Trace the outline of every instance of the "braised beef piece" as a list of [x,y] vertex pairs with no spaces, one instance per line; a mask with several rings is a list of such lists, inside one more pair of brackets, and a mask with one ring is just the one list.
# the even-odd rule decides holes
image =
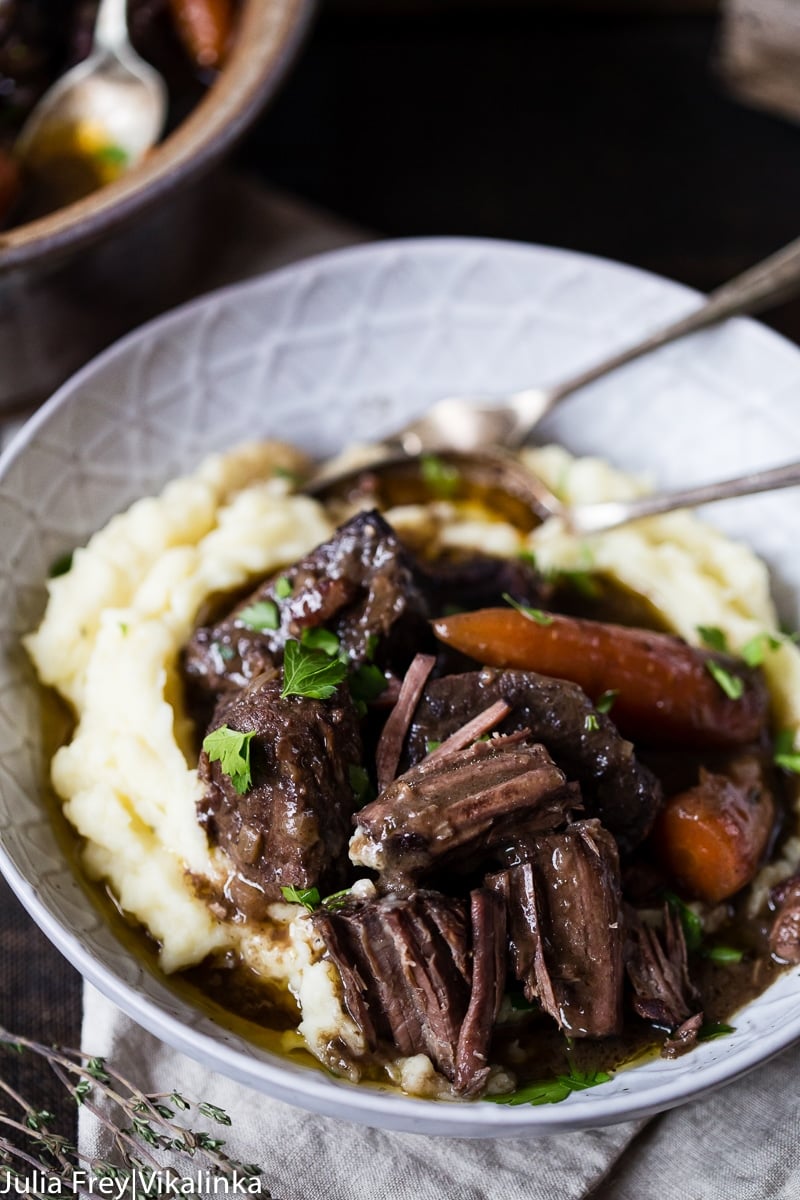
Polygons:
[[525,833],[551,830],[563,822],[569,810],[580,806],[580,798],[542,746],[520,743],[516,738],[477,742],[443,758],[417,764],[395,780],[377,798],[358,813],[350,853],[353,862],[382,872],[382,884],[389,889],[406,888],[433,867],[469,869],[484,857],[488,849]]
[[769,936],[770,952],[783,962],[794,964],[800,962],[800,874],[795,874],[772,890],[771,901],[776,910]]
[[357,713],[345,687],[326,702],[293,695],[282,699],[280,679],[264,674],[238,693],[222,697],[215,710],[209,730],[224,726],[239,732],[256,732],[250,743],[251,786],[240,795],[231,778],[202,752],[198,770],[206,791],[198,807],[198,818],[207,830],[210,842],[225,851],[233,863],[228,896],[247,917],[263,917],[267,903],[281,897],[281,886],[318,887],[323,895],[345,887],[348,881],[347,844],[356,803],[349,776],[349,766],[360,764],[362,751]]
[[[194,690],[217,692],[242,687],[251,679],[280,662],[288,639],[300,639],[304,631],[324,626],[339,637],[341,648],[356,668],[375,655],[376,662],[402,671],[412,658],[418,640],[427,635],[427,605],[413,578],[413,562],[387,522],[376,512],[359,513],[304,559],[264,582],[219,623],[196,628],[186,648],[183,663],[185,676]],[[246,612],[261,603],[274,615],[276,628],[253,629]]]
[[681,1024],[664,1042],[661,1052],[662,1057],[671,1060],[681,1056],[695,1047],[703,1024],[704,1016],[703,1012],[697,1012]]
[[376,901],[354,901],[337,910],[319,909],[311,918],[339,972],[345,1006],[364,1037],[369,1052],[376,1053],[382,1041],[392,1043],[403,1056],[427,1054],[435,1066],[466,1096],[479,1091],[487,1075],[490,1035],[499,1007],[505,973],[505,928],[502,909],[492,894],[479,889],[471,895],[469,913],[464,903],[433,892],[418,892],[406,898],[388,896]]
[[504,898],[508,917],[512,965],[529,1001],[537,1001],[570,1037],[607,1037],[622,1031],[623,931],[618,852],[614,838],[595,820],[576,822],[563,831],[526,841],[524,848],[525,861],[487,878],[486,884]]
[[621,850],[626,853],[639,844],[650,830],[663,798],[661,787],[653,774],[635,759],[632,745],[622,738],[608,717],[598,713],[581,689],[572,683],[518,670],[488,669],[429,681],[414,717],[407,742],[407,759],[413,765],[426,755],[426,744],[432,740],[441,741],[494,702],[504,699],[513,710],[498,728],[502,734],[528,728],[531,741],[543,744],[569,780],[579,782],[587,813],[598,817],[616,837]]
[[663,929],[659,930],[644,923],[639,913],[628,905],[625,912],[625,966],[633,991],[633,1006],[638,1015],[661,1028],[677,1030],[691,1017],[697,1015],[699,1000],[698,994],[689,976],[686,944],[680,917],[665,903],[663,913]]
[[500,604],[505,593],[524,605],[540,608],[549,606],[554,594],[554,586],[532,563],[518,558],[499,558],[478,554],[467,557],[430,563],[422,562],[417,565],[415,577],[428,599],[432,617],[443,615],[450,609],[475,610]]

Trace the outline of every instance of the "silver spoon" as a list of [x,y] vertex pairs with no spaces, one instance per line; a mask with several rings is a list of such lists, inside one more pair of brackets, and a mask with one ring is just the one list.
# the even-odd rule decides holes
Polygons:
[[648,335],[643,339],[550,388],[528,388],[504,397],[450,397],[437,402],[424,416],[408,425],[385,442],[388,449],[413,455],[445,448],[467,452],[495,444],[514,449],[525,443],[540,420],[573,393],[639,357],[735,315],[754,313],[785,300],[800,290],[800,241],[800,237],[779,251],[712,292],[695,310]]
[[543,484],[526,471],[527,485],[509,451],[523,445],[541,419],[575,391],[641,356],[734,315],[756,312],[789,298],[800,289],[800,238],[711,293],[695,310],[550,389],[529,388],[504,397],[488,398],[449,397],[436,403],[427,414],[381,442],[369,463],[336,472],[324,467],[307,481],[301,490],[322,497],[369,473],[379,476],[381,471],[429,454],[490,460],[499,488],[506,477],[509,491],[520,499],[525,497],[534,515],[540,519],[559,514],[574,532],[600,532],[639,518],[720,499],[790,486],[800,481],[798,464],[709,485],[630,501],[566,508]]
[[587,534],[603,532],[642,518],[731,498],[782,489],[800,484],[800,461],[783,466],[757,472],[715,483],[641,497],[632,500],[604,502],[560,507],[552,510],[551,515],[558,515],[563,519],[569,531],[575,534]]
[[127,24],[127,0],[101,0],[95,25],[92,50],[89,57],[64,74],[44,95],[28,118],[18,138],[15,151],[30,170],[46,187],[48,169],[58,168],[62,174],[53,187],[70,187],[74,181],[68,165],[82,164],[86,168],[76,189],[78,195],[94,189],[85,182],[90,179],[99,187],[136,164],[161,136],[167,111],[167,89],[162,77],[137,54],[130,42]]

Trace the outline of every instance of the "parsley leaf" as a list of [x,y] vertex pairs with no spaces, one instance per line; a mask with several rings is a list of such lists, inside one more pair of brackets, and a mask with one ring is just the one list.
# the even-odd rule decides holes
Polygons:
[[426,739],[425,748],[426,754],[430,754],[439,748],[442,744],[441,740],[431,739]]
[[319,891],[316,887],[304,889],[293,886],[282,886],[281,891],[285,900],[290,903],[302,905],[307,911],[312,912],[320,905],[320,895]]
[[702,1041],[715,1039],[735,1032],[735,1028],[726,1023],[716,1022],[707,1022],[702,1025],[698,1033],[698,1040]]
[[287,576],[280,576],[277,580],[274,586],[274,590],[275,596],[279,599],[286,599],[292,595],[293,590],[293,586]]
[[780,649],[782,645],[797,640],[798,634],[787,634],[765,631],[754,636],[743,646],[740,652],[748,666],[755,667],[762,665],[765,659],[768,650],[773,651]]
[[351,695],[357,704],[366,705],[378,698],[386,689],[388,685],[384,672],[374,665],[367,663],[356,669],[351,675],[349,684]]
[[366,641],[365,656],[368,661],[372,662],[379,643],[379,635],[376,633],[370,633],[367,637]]
[[203,748],[211,762],[219,761],[222,772],[230,778],[234,788],[238,794],[243,795],[251,785],[250,743],[256,731],[242,732],[230,729],[226,724],[206,735],[203,741]]
[[422,455],[420,461],[420,470],[422,479],[435,495],[441,498],[451,498],[457,489],[460,478],[460,473],[457,468],[434,455]]
[[744,951],[730,946],[718,945],[709,948],[703,951],[703,956],[711,961],[721,964],[731,964],[741,962],[744,956]]
[[281,694],[283,698],[294,695],[318,699],[328,699],[333,695],[337,687],[347,676],[347,665],[338,659],[331,659],[325,652],[305,647],[295,640],[290,640],[286,643],[284,663],[284,685]]
[[721,652],[728,652],[728,647],[727,637],[724,631],[717,627],[713,627],[698,625],[696,628],[699,635],[705,645],[710,649]]
[[773,761],[779,767],[785,770],[800,775],[800,751],[795,749],[795,734],[793,730],[783,730],[775,736]]
[[527,550],[521,550],[517,556],[518,560],[532,567],[536,567],[536,557],[533,551]]
[[272,600],[267,599],[257,602],[242,609],[236,616],[236,620],[250,630],[261,632],[269,630],[278,630],[280,623],[278,605]]
[[488,1096],[483,1099],[491,1102],[516,1106],[523,1104],[538,1105],[563,1102],[573,1091],[581,1091],[609,1081],[612,1076],[606,1071],[584,1072],[571,1068],[569,1074],[559,1075],[553,1079],[536,1081],[512,1093],[498,1096]]
[[322,906],[331,911],[335,911],[345,906],[351,894],[351,889],[347,888],[336,892],[326,897],[322,901]]
[[713,659],[707,659],[705,664],[708,671],[721,689],[728,698],[735,701],[742,698],[745,686],[742,678],[729,672]]
[[348,767],[348,775],[350,786],[357,804],[360,809],[373,798],[374,794],[369,774],[365,768],[357,764],[353,764]]
[[509,1002],[510,1006],[513,1010],[522,1012],[535,1010],[537,1006],[527,999],[521,987],[510,988],[506,992],[506,997]]
[[55,578],[63,575],[67,573],[71,570],[73,563],[74,551],[70,551],[55,559],[50,567],[48,572],[49,578]]
[[330,657],[334,657],[339,653],[340,641],[337,635],[320,626],[320,627],[304,629],[301,636],[301,643],[304,647],[321,651]]
[[513,608],[527,618],[542,626],[547,626],[553,624],[554,617],[540,609],[525,606],[512,597],[509,593],[503,593],[502,598]]
[[294,486],[299,485],[302,481],[303,476],[299,473],[283,466],[276,466],[273,470],[273,477],[280,478],[285,480]]
[[595,709],[600,713],[606,715],[610,712],[619,694],[618,689],[609,689],[602,693],[595,703]]
[[584,727],[587,732],[597,731],[599,728],[599,724],[597,714],[593,713],[588,713],[585,718]]
[[683,901],[674,893],[670,891],[664,891],[664,898],[679,918],[682,925],[687,949],[691,951],[699,948],[703,939],[703,926],[701,918]]

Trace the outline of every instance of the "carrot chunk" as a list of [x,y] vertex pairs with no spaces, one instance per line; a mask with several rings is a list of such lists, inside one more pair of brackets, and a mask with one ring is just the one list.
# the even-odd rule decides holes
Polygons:
[[750,882],[764,857],[775,822],[775,804],[770,790],[764,785],[760,765],[755,758],[738,758],[724,775],[701,770],[699,784],[670,798],[660,813],[651,836],[662,862],[684,892],[698,899],[716,903],[729,898]]
[[432,622],[437,638],[488,666],[528,670],[576,682],[595,702],[604,692],[617,692],[610,717],[625,736],[654,745],[674,745],[689,748],[730,748],[757,741],[767,722],[768,696],[760,674],[733,657],[697,650],[675,636],[549,613],[535,613],[530,617],[512,609],[487,609],[445,617]]
[[171,14],[181,40],[196,66],[200,68],[218,67],[224,59],[231,34],[233,22],[233,9],[232,0],[169,0]]

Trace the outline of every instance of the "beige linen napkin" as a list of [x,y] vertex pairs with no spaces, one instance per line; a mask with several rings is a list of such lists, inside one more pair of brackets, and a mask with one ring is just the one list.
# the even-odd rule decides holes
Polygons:
[[[707,1098],[648,1121],[631,1122],[595,1131],[505,1140],[436,1138],[374,1130],[295,1109],[213,1073],[152,1037],[87,984],[84,991],[84,1050],[104,1057],[147,1093],[179,1091],[193,1100],[205,1099],[225,1109],[233,1120],[225,1150],[238,1160],[258,1163],[264,1170],[264,1187],[278,1200],[791,1200],[800,1198],[800,1045]],[[82,1109],[80,1137],[82,1151],[103,1156],[109,1152],[107,1131]]]

